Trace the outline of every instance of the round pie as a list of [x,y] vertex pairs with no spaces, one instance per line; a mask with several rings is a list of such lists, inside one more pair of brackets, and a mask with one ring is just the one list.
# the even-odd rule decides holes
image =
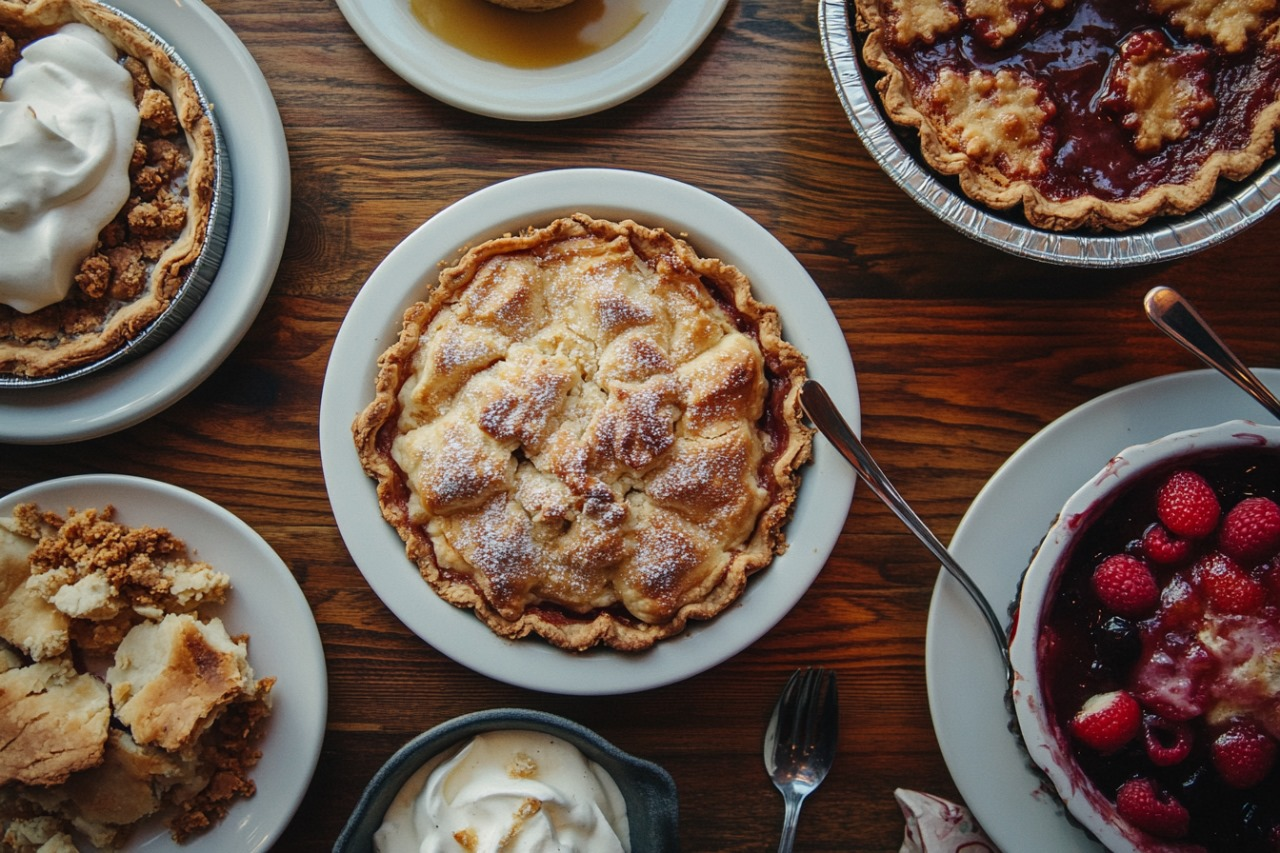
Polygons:
[[875,85],[891,121],[917,131],[922,158],[939,173],[956,177],[964,193],[993,209],[1021,208],[1031,225],[1048,229],[1126,230],[1142,225],[1155,216],[1189,213],[1211,199],[1222,179],[1241,180],[1255,173],[1274,152],[1274,135],[1280,120],[1280,8],[1275,0],[1152,0],[1140,4],[1115,0],[855,0],[857,29],[865,33],[862,58],[879,74]]
[[168,47],[132,19],[91,0],[0,0],[0,216],[7,232],[1,253],[22,245],[21,262],[0,268],[0,380],[52,377],[94,364],[135,344],[185,289],[198,262],[215,267],[223,236],[210,227],[220,172],[214,124],[194,80]]
[[535,634],[564,649],[582,650],[602,643],[621,650],[640,650],[724,609],[744,591],[748,576],[768,565],[785,546],[783,529],[798,487],[797,468],[809,457],[811,432],[801,421],[798,394],[805,372],[803,356],[782,338],[777,311],[753,298],[745,275],[721,261],[699,257],[687,243],[662,230],[575,214],[544,227],[478,244],[443,272],[427,299],[408,308],[398,341],[380,357],[375,398],[352,425],[364,469],[375,479],[383,516],[396,528],[423,577],[443,599],[474,612],[496,632],[512,638]]

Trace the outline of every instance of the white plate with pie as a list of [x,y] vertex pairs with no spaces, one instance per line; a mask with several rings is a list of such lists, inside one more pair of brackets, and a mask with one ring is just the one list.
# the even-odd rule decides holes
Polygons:
[[199,0],[157,3],[153,0],[113,0],[111,5],[131,15],[171,44],[197,77],[215,111],[229,151],[232,176],[232,213],[226,253],[205,298],[192,314],[161,346],[134,362],[54,386],[38,388],[0,388],[0,442],[48,444],[89,439],[130,427],[169,407],[205,380],[226,358],[248,330],[266,298],[282,256],[290,206],[290,170],[283,129],[276,104],[257,64],[229,27]]
[[[1210,425],[1235,416],[1267,423],[1273,420],[1259,405],[1215,371],[1199,370],[1156,378],[1114,390],[1072,410],[1033,436],[1003,464],[976,497],[951,540],[951,550],[1003,617],[1032,554],[1067,498],[1121,449],[1177,431]],[[995,843],[1004,850],[1033,849],[1047,853],[1103,850],[1068,820],[1009,728],[1012,722],[1005,703],[1002,667],[987,626],[957,583],[941,572],[931,602],[926,641],[927,684],[933,724],[949,770],[966,804]],[[1256,370],[1268,387],[1280,390],[1280,369]]]
[[394,528],[382,518],[373,480],[364,474],[352,439],[351,424],[373,397],[378,356],[398,338],[404,309],[425,295],[436,280],[439,263],[456,260],[461,247],[579,212],[606,219],[630,219],[651,227],[662,227],[688,241],[701,256],[721,258],[749,276],[755,297],[778,307],[785,337],[807,356],[810,375],[822,382],[856,430],[861,419],[854,370],[845,338],[823,295],[795,257],[758,223],[721,199],[689,185],[645,173],[603,169],[572,169],[531,174],[487,187],[438,213],[401,242],[374,271],[353,303],[334,343],[324,384],[320,416],[320,443],[325,479],[337,523],[351,555],[375,593],[410,630],[445,655],[489,677],[525,688],[564,694],[597,695],[636,692],[685,679],[723,662],[764,635],[799,601],[824,564],[848,515],[855,479],[852,469],[823,440],[814,440],[814,461],[802,471],[802,484],[786,534],[790,549],[750,579],[742,598],[723,612],[644,652],[627,654],[605,649],[573,654],[533,638],[513,641],[498,637],[470,611],[456,608],[440,599],[421,577]]
[[[384,64],[410,84],[445,103],[478,114],[505,119],[528,121],[556,120],[590,114],[617,105],[652,87],[682,64],[697,49],[719,20],[728,0],[575,0],[579,4],[590,3],[600,7],[625,4],[638,20],[620,38],[579,59],[547,67],[518,67],[478,56],[457,47],[427,29],[414,13],[411,0],[337,0],[338,6],[357,35]],[[508,13],[521,15],[560,14],[566,10],[543,13]]]
[[[309,606],[287,565],[250,526],[220,506],[180,487],[142,478],[116,475],[83,475],[48,481],[23,488],[0,499],[0,515],[9,515],[16,504],[30,501],[54,512],[115,506],[115,520],[131,526],[165,527],[187,544],[190,559],[204,560],[230,577],[233,587],[226,603],[207,612],[221,617],[231,635],[249,634],[249,662],[258,677],[276,676],[272,695],[273,707],[261,745],[263,758],[250,774],[258,789],[253,797],[234,802],[226,818],[208,832],[190,839],[180,848],[189,853],[220,853],[227,850],[266,851],[278,839],[298,807],[310,783],[320,753],[327,717],[327,671],[319,634]],[[156,819],[142,824],[124,851],[170,850],[175,846],[166,827]]]

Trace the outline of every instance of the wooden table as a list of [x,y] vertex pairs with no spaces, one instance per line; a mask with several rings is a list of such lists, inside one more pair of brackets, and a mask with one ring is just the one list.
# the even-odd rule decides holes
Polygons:
[[[348,307],[369,272],[411,230],[449,203],[499,180],[554,166],[625,166],[679,179],[719,195],[767,227],[809,269],[841,323],[858,372],[865,439],[915,508],[947,541],[980,488],[1011,453],[1046,424],[1096,395],[1133,382],[1200,366],[1153,328],[1140,311],[1140,298],[1154,283],[1176,282],[1250,364],[1280,364],[1276,264],[1280,218],[1273,217],[1220,246],[1172,264],[1125,270],[1081,271],[1023,260],[968,240],[917,206],[884,175],[860,145],[837,99],[820,45],[815,2],[734,1],[693,59],[648,92],[600,115],[544,124],[497,121],[449,108],[405,84],[367,50],[332,3],[313,0],[208,0],[253,53],[277,99],[290,149],[294,206],[282,263],[265,307],[240,346],[214,375],[183,400],[141,424],[108,437],[60,446],[0,446],[0,493],[53,477],[94,472],[141,475],[196,490],[248,521],[290,565],[313,610],[325,646],[330,692],[327,735],[311,789],[276,850],[328,849],[372,773],[407,738],[454,715],[495,706],[524,706],[564,714],[671,771],[679,787],[682,846],[687,852],[774,850],[783,809],[762,768],[760,740],[775,696],[792,668],[819,663],[839,671],[843,723],[836,769],[805,807],[797,842],[801,850],[897,850],[904,826],[892,793],[899,785],[959,797],[934,736],[925,691],[925,624],[938,565],[866,488],[859,488],[832,559],[798,607],[764,638],[715,669],[673,686],[634,695],[582,699],[512,688],[469,671],[417,639],[375,597],[348,555],[331,514],[318,454],[317,409],[330,346]],[[1240,415],[1263,414],[1241,395]]]

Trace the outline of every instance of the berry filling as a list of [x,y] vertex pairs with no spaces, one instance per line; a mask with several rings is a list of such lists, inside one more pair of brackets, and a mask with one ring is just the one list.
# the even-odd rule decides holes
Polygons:
[[1083,773],[1114,803],[1120,816],[1155,839],[1191,842],[1211,851],[1276,851],[1280,832],[1280,772],[1276,769],[1280,724],[1280,456],[1251,449],[1190,460],[1138,482],[1091,520],[1065,566],[1041,635],[1042,673],[1050,709]]

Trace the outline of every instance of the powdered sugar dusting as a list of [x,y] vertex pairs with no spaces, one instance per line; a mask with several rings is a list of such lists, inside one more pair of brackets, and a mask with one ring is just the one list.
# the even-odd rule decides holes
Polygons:
[[573,238],[484,263],[453,305],[443,307],[422,338],[430,356],[407,381],[433,402],[401,412],[403,431],[393,451],[425,513],[436,556],[449,571],[469,575],[492,608],[514,620],[533,602],[550,602],[577,613],[621,603],[640,621],[662,623],[717,584],[734,552],[749,539],[770,494],[757,480],[766,437],[758,425],[768,389],[757,341],[741,332],[699,285],[696,275],[673,255],[645,260],[627,239]]

